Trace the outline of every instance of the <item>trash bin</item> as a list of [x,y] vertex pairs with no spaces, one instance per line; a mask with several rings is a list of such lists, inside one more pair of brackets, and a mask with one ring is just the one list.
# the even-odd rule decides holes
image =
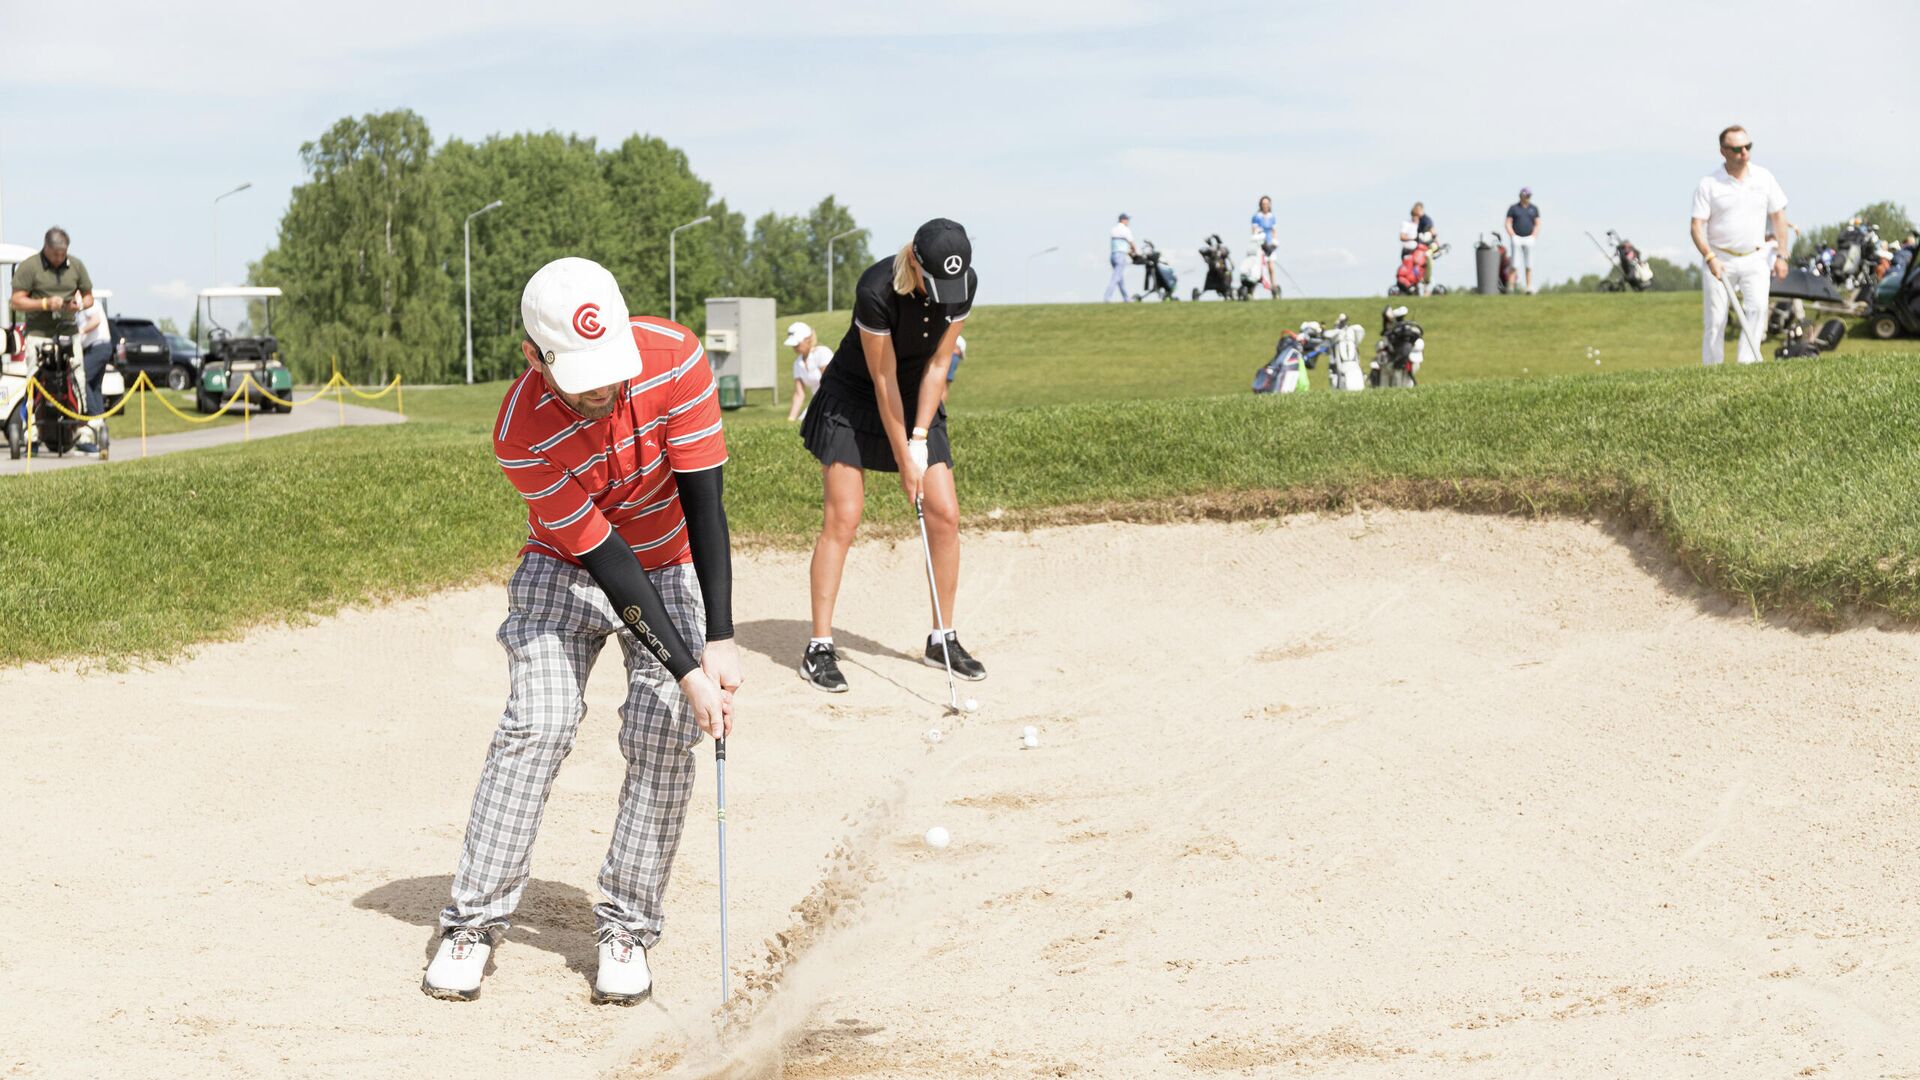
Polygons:
[[1482,238],[1475,244],[1476,284],[1476,292],[1482,295],[1496,295],[1499,291],[1499,270],[1501,254],[1496,236],[1492,239]]
[[736,410],[746,405],[739,377],[732,375],[722,375],[717,381],[717,391],[720,408],[724,410]]

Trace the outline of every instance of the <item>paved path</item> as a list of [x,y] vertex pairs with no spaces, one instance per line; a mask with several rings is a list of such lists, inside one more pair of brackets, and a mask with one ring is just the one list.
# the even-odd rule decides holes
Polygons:
[[[332,401],[317,401],[286,414],[255,414],[250,422],[252,440],[340,426],[341,408]],[[244,423],[235,422],[166,435],[148,436],[146,450],[147,457],[238,442],[247,437]],[[116,417],[110,424],[114,436],[107,465],[141,459],[141,448],[137,422]],[[35,453],[31,465],[34,474],[57,469],[102,464],[97,457],[72,451],[63,457]],[[347,425],[378,425],[403,423],[396,413],[349,403],[344,408]],[[28,460],[11,460],[0,452],[0,476],[25,473]]]

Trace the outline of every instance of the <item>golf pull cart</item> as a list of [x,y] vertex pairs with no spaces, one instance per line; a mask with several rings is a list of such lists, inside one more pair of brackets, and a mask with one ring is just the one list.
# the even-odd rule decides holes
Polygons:
[[[230,401],[254,406],[265,412],[291,412],[291,405],[278,405],[261,394],[261,390],[285,400],[292,391],[292,374],[280,358],[277,339],[271,334],[272,300],[282,295],[282,290],[269,286],[228,286],[201,290],[196,303],[196,321],[204,357],[196,397],[196,409],[203,414],[216,412]],[[237,305],[243,313],[234,321],[240,333],[215,320],[216,306],[231,315]],[[252,326],[253,304],[259,303],[260,324],[257,330]]]

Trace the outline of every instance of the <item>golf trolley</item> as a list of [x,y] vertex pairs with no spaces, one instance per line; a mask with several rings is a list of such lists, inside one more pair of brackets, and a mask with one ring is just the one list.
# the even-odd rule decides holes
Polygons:
[[1340,313],[1331,327],[1324,328],[1318,321],[1306,321],[1300,327],[1300,339],[1305,352],[1302,362],[1310,372],[1322,356],[1326,358],[1329,388],[1338,391],[1359,391],[1365,389],[1365,381],[1358,363],[1358,344],[1364,339],[1364,327],[1349,322],[1346,313]]
[[1211,234],[1199,251],[1206,269],[1203,286],[1192,289],[1191,300],[1198,301],[1205,292],[1216,292],[1223,300],[1244,300],[1251,297],[1251,289],[1242,291],[1234,282],[1230,252],[1219,234]]
[[1382,311],[1383,325],[1368,376],[1369,385],[1376,388],[1412,387],[1417,385],[1417,371],[1424,359],[1424,333],[1419,324],[1408,321],[1408,309],[1404,306],[1389,306]]
[[[1419,295],[1423,284],[1429,281],[1432,262],[1450,250],[1450,244],[1436,243],[1431,232],[1422,232],[1411,250],[1404,254],[1397,269],[1394,283],[1387,295]],[[1440,285],[1428,285],[1428,295],[1444,295],[1447,289]]]
[[1605,292],[1644,291],[1650,287],[1653,279],[1651,267],[1637,247],[1632,242],[1621,237],[1616,230],[1607,230],[1607,244],[1603,244],[1589,232],[1585,233],[1609,263],[1610,273],[1600,284],[1599,289]]
[[[292,390],[292,374],[280,358],[278,341],[271,333],[272,299],[283,295],[278,287],[246,286],[202,289],[196,301],[196,321],[205,333],[204,354],[196,396],[196,410],[204,414],[216,412],[231,402],[256,406],[263,412],[291,412],[291,405],[275,403],[268,395],[285,401]],[[216,301],[245,301],[247,315],[237,324],[242,332],[238,334],[214,320]],[[258,333],[251,329],[256,311],[259,318]]]
[[1157,296],[1167,302],[1177,302],[1177,275],[1173,268],[1163,263],[1161,255],[1151,241],[1141,241],[1138,252],[1131,260],[1144,268],[1143,292],[1134,295],[1134,301],[1142,301],[1149,297]]

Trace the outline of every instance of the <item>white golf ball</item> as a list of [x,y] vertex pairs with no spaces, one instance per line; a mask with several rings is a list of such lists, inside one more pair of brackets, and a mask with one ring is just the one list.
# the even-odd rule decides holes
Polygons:
[[1038,736],[1037,727],[1030,725],[1023,727],[1022,732],[1023,739],[1037,739]]
[[976,698],[968,697],[963,703],[964,709],[968,712],[977,712],[980,706],[979,702]]
[[934,849],[944,849],[950,844],[950,836],[948,830],[940,826],[933,826],[926,831],[924,841],[927,846]]
[[1024,748],[1037,748],[1039,744],[1039,740],[1037,735],[1030,731],[1023,736],[1022,741]]
[[931,744],[936,744],[942,741],[944,734],[939,728],[930,728],[924,733],[924,737],[927,742]]

